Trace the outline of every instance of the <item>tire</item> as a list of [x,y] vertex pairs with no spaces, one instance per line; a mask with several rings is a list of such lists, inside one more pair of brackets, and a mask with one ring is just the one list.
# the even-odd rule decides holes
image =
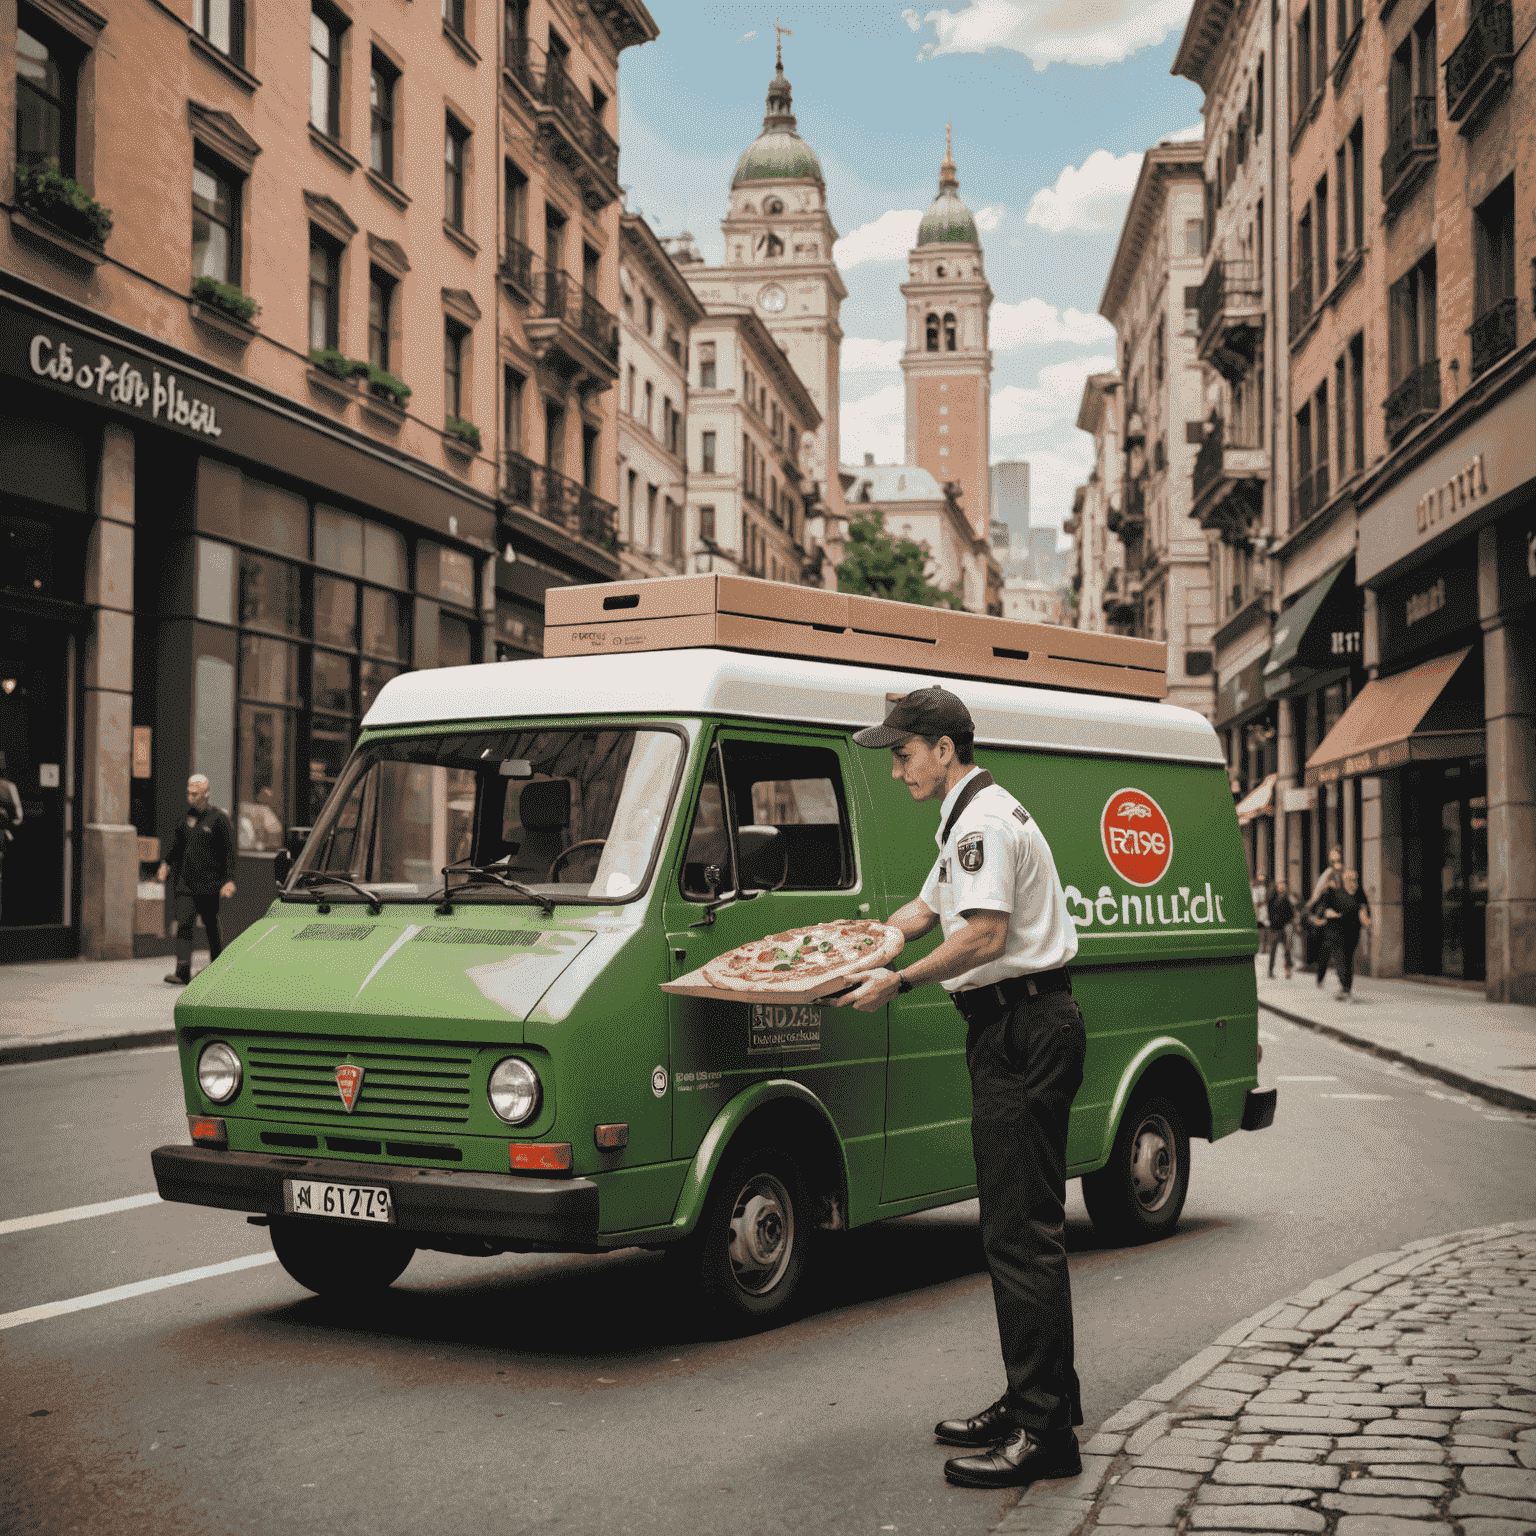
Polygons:
[[1187,1196],[1190,1167],[1190,1144],[1182,1113],[1174,1100],[1156,1094],[1134,1100],[1123,1116],[1106,1166],[1082,1178],[1082,1193],[1096,1232],[1102,1240],[1118,1245],[1140,1244],[1164,1237],[1175,1229]]
[[805,1280],[813,1237],[811,1214],[804,1181],[795,1162],[774,1149],[758,1147],[728,1158],[714,1177],[697,1229],[685,1243],[667,1248],[667,1258],[681,1282],[695,1288],[715,1323],[727,1332],[741,1332],[786,1318]]
[[375,1228],[354,1228],[312,1219],[273,1216],[269,1225],[272,1243],[281,1266],[297,1283],[321,1296],[357,1296],[386,1289],[405,1271],[416,1248],[394,1231]]

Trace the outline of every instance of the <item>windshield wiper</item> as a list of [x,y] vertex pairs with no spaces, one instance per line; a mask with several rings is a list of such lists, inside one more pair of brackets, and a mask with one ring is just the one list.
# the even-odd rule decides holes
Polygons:
[[336,884],[349,888],[365,898],[370,915],[377,916],[382,913],[382,903],[376,894],[346,877],[324,871],[311,870],[300,873],[295,884],[307,885],[313,882],[317,883]]
[[467,878],[459,890],[478,881],[491,881],[526,897],[540,905],[544,918],[553,917],[556,904],[553,898],[539,893],[523,883],[514,880],[501,871],[491,866],[458,864],[444,867],[442,872],[445,882],[440,891],[432,894],[442,896],[443,900],[436,910],[441,915],[451,915],[452,908],[447,878],[450,873],[461,873]]

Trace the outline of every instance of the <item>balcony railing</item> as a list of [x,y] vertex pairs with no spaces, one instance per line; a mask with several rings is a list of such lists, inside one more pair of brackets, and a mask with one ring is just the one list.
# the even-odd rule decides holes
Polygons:
[[1304,330],[1312,316],[1313,285],[1311,273],[1307,272],[1298,283],[1291,288],[1289,295],[1289,333],[1292,341]]
[[558,320],[578,332],[595,349],[616,365],[619,353],[618,325],[616,317],[606,309],[567,272],[542,269],[535,274],[533,310],[529,318]]
[[1262,304],[1262,284],[1251,263],[1233,262],[1216,258],[1200,286],[1197,308],[1198,334],[1203,337],[1217,320],[1229,311],[1257,308]]
[[1483,0],[1470,15],[1466,34],[1445,62],[1445,77],[1448,120],[1462,123],[1462,133],[1468,133],[1509,82],[1513,63],[1512,7],[1508,0]]
[[590,209],[608,206],[619,194],[618,174],[619,145],[603,126],[599,114],[566,72],[561,60],[545,51],[540,60],[538,46],[509,29],[504,42],[504,66],[507,73],[533,101],[548,110],[541,115],[540,133],[550,140],[553,153],[577,179]]
[[1501,358],[1513,351],[1516,343],[1516,298],[1512,295],[1495,304],[1476,319],[1468,331],[1471,344],[1471,378],[1475,380]]
[[1431,359],[1414,368],[1389,394],[1384,403],[1386,434],[1393,444],[1440,409],[1441,393],[1438,359]]
[[617,509],[580,484],[545,466],[539,465],[510,449],[504,456],[502,487],[504,499],[513,506],[523,508],[573,535],[612,554],[617,549],[616,530]]
[[557,111],[575,131],[582,148],[615,180],[618,174],[619,145],[604,129],[596,112],[556,59],[549,57],[546,61],[543,95],[545,104]]
[[1437,99],[1431,95],[1414,97],[1392,126],[1387,149],[1381,159],[1383,199],[1390,205],[1404,196],[1416,182],[1415,173],[1438,156]]
[[1293,516],[1293,527],[1306,522],[1330,499],[1330,466],[1324,462],[1308,473],[1299,476],[1292,496]]
[[534,296],[534,283],[533,274],[534,254],[531,249],[510,235],[504,238],[506,247],[499,270],[502,281],[524,302],[531,302]]

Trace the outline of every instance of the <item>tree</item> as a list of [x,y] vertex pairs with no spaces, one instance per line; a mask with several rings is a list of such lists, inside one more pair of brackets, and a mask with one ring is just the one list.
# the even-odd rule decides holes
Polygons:
[[928,606],[962,607],[952,594],[929,583],[926,573],[930,557],[923,547],[907,537],[893,537],[883,529],[883,512],[875,506],[851,516],[844,559],[837,569],[839,591]]

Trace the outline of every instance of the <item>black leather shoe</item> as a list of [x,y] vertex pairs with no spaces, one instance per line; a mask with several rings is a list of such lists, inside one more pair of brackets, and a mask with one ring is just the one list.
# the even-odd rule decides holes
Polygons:
[[935,1426],[934,1433],[939,1443],[972,1448],[992,1447],[1015,1433],[1017,1426],[1006,1393],[1000,1399],[971,1418],[945,1420]]
[[190,980],[190,976],[178,972],[174,972],[166,975],[163,979],[166,983],[176,985],[187,985]]
[[985,1454],[955,1458],[945,1463],[944,1474],[949,1482],[962,1486],[988,1489],[1025,1485],[1041,1480],[1063,1479],[1079,1475],[1082,1469],[1076,1438],[1070,1429],[1037,1438],[1032,1432],[1020,1428],[1008,1439],[994,1446]]

